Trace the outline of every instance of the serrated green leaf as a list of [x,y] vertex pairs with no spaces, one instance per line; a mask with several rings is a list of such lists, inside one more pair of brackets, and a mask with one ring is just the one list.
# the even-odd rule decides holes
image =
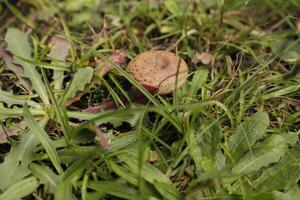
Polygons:
[[13,183],[20,181],[23,178],[30,173],[29,168],[28,170],[27,166],[33,159],[33,150],[37,145],[38,144],[33,135],[29,133],[24,133],[21,138],[20,144],[14,141],[13,141],[12,145],[11,150],[8,155],[5,156],[4,162],[0,164],[0,178],[1,182],[0,187],[1,190],[4,190]]
[[22,66],[24,70],[24,72],[23,76],[27,78],[31,81],[32,87],[39,95],[42,100],[45,104],[49,104],[49,101],[45,86],[44,85],[41,79],[41,78],[40,74],[36,71],[35,66],[25,61],[26,60],[32,60],[31,53],[32,55],[32,49],[29,42],[27,35],[23,32],[15,28],[9,28],[7,32],[5,37],[5,41],[7,45],[7,49],[14,55],[14,60],[13,58],[14,63],[18,64]]
[[273,135],[264,142],[257,148],[252,151],[248,152],[243,158],[241,158],[239,162],[234,166],[233,171],[235,173],[242,173],[247,174],[258,170],[265,166],[268,166],[269,164],[278,162],[280,158],[284,156],[286,153],[288,149],[287,149],[289,144],[292,145],[296,143],[298,139],[298,134],[292,133],[288,133],[290,134],[275,134]]
[[[188,133],[189,137],[188,139],[187,137],[187,141],[189,153],[193,160],[195,164],[196,168],[196,172],[198,175],[201,171],[203,162],[205,162],[206,160],[204,157],[203,159],[203,154],[199,143],[198,142],[200,141],[197,141],[195,132],[192,130]],[[205,159],[205,161],[203,160]]]
[[7,106],[16,105],[23,105],[27,102],[29,106],[33,107],[34,108],[41,108],[40,104],[39,104],[35,102],[30,100],[30,99],[36,97],[32,95],[15,95],[9,92],[4,91],[0,89],[0,101],[3,102],[4,102],[9,105]]
[[20,199],[27,196],[36,190],[36,189],[39,185],[39,184],[38,180],[34,177],[31,177],[24,179],[14,184],[1,194],[0,195],[0,199],[3,200],[13,200]]
[[169,12],[170,12],[174,15],[176,15],[174,16],[178,15],[182,14],[182,9],[178,1],[176,0],[166,0],[164,3],[166,8],[167,8]]
[[203,150],[203,155],[211,159],[212,160],[214,160],[216,155],[219,150],[219,146],[221,141],[222,129],[218,121],[216,120],[209,120],[211,121],[204,122],[200,129],[197,133],[197,135],[200,141],[200,145]]
[[[114,125],[114,126],[118,126],[122,124],[124,122],[128,122],[131,126],[135,126],[143,112],[142,110],[132,112],[129,110],[121,110],[120,108],[120,111],[124,111],[124,113],[120,114],[113,114],[109,116],[102,118],[103,119],[94,120],[95,124],[98,125],[105,123],[110,123]],[[76,112],[68,111],[67,114],[69,118],[75,118],[81,120],[91,120],[95,118],[95,113],[83,112]],[[99,113],[96,114],[98,115],[110,115],[108,114],[112,112],[106,111],[102,111]]]
[[257,112],[243,122],[237,127],[234,133],[229,139],[229,147],[231,154],[232,158],[236,161],[238,160],[245,151],[250,150],[256,141],[264,136],[266,130],[269,125],[269,118],[267,113],[265,112]]
[[257,178],[254,182],[255,187],[260,191],[264,191],[279,190],[284,189],[288,187],[296,184],[300,179],[300,145],[298,144],[292,149],[288,152],[286,156],[281,159],[277,164],[265,170],[260,177]]
[[58,173],[62,173],[63,170],[62,170],[59,159],[58,155],[55,148],[52,146],[50,137],[48,135],[45,131],[34,119],[29,110],[27,105],[25,103],[24,110],[24,118],[27,123],[28,126],[37,140],[42,144],[46,151],[49,157],[52,162]]
[[[20,142],[13,141],[11,149],[9,153],[5,156],[4,161],[4,162],[0,164],[0,178],[1,182],[0,187],[1,190],[4,190],[12,184],[19,181],[30,173],[30,171],[28,168],[28,164],[32,162],[34,154],[33,152],[38,143],[33,134],[31,130],[27,132],[22,134],[21,137]],[[47,120],[44,119],[39,122],[40,126],[45,126]]]
[[194,133],[193,130],[190,134],[190,137],[188,141],[187,140],[189,151],[189,152],[195,163],[197,170],[198,175],[202,170],[208,171],[216,169],[215,160],[216,155],[219,149],[219,142],[220,144],[222,130],[217,120],[212,120],[210,121],[204,122],[203,124],[198,131]]
[[52,190],[53,192],[56,187],[58,182],[59,182],[60,178],[60,177],[53,172],[49,167],[45,165],[41,165],[33,163],[32,162],[29,166],[29,168],[34,176],[38,178],[42,184],[48,185]]
[[75,73],[73,78],[71,82],[70,82],[66,92],[63,98],[62,102],[64,102],[64,103],[69,99],[75,96],[77,92],[81,91],[85,91],[84,90],[86,86],[92,79],[94,73],[94,69],[90,67],[84,67],[86,68],[81,68]]

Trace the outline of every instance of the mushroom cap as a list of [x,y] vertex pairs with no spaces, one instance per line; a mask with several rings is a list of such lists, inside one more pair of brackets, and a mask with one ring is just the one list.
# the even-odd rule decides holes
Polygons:
[[184,60],[177,55],[168,51],[156,50],[144,52],[138,55],[129,63],[127,67],[127,71],[142,85],[150,92],[157,92],[160,94],[167,94],[176,91],[176,79],[177,81],[177,88],[181,87],[185,82],[187,78],[188,74],[188,67]]

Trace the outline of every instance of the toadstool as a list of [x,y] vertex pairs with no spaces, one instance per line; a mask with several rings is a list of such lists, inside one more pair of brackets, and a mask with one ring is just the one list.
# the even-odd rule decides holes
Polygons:
[[127,71],[142,85],[151,93],[157,92],[160,94],[166,94],[174,92],[177,88],[181,87],[185,82],[187,78],[188,74],[188,67],[184,60],[177,55],[169,51],[155,50],[144,52],[138,55],[129,63],[127,67]]

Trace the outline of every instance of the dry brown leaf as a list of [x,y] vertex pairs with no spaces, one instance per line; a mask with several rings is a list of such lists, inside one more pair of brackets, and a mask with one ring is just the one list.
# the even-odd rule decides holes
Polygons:
[[[59,35],[54,35],[51,39],[50,43],[51,49],[50,53],[48,55],[52,60],[52,64],[58,64],[67,66],[65,63],[65,61],[70,52],[70,46],[68,40]],[[64,72],[60,70],[54,70],[53,74],[53,78],[55,81],[54,89],[62,89],[63,86]]]
[[96,133],[99,138],[99,143],[101,148],[103,149],[107,149],[109,147],[110,143],[109,139],[107,137],[100,128],[96,126],[95,129]]
[[25,121],[21,121],[20,123],[16,124],[15,124],[10,128],[8,128],[4,130],[3,129],[0,125],[0,144],[6,143],[7,141],[7,136],[10,136],[17,135],[20,130],[20,129],[24,129],[26,126],[26,125]]
[[[109,59],[116,64],[122,66],[126,64],[126,60],[127,54],[125,51],[117,50],[116,49],[109,57]],[[98,61],[96,69],[96,75],[101,78],[105,75],[111,70],[113,66],[108,62],[103,60],[99,60],[101,61]]]
[[27,79],[22,77],[22,75],[24,72],[23,68],[20,66],[13,63],[13,59],[12,59],[11,55],[9,55],[7,51],[5,51],[0,45],[0,58],[2,58],[3,59],[5,63],[5,67],[6,69],[11,71],[16,75],[19,80],[21,85],[29,92],[31,93],[32,91],[32,87],[30,81]]
[[201,52],[203,53],[199,53],[195,55],[192,59],[191,63],[194,64],[196,64],[201,61],[202,63],[206,65],[210,64],[212,60],[212,56],[211,54],[206,52]]
[[70,98],[66,101],[65,105],[68,106],[79,100],[80,100],[81,97],[85,94],[89,92],[90,88],[90,86],[88,85],[86,85],[84,91],[77,91],[75,96],[74,96]]
[[103,99],[100,103],[99,105],[94,106],[90,106],[87,108],[82,110],[83,112],[96,113],[101,112],[103,110],[107,111],[109,110],[113,110],[117,108],[114,102],[109,100]]
[[50,43],[49,43],[51,47],[51,50],[49,54],[49,57],[60,61],[64,61],[69,54],[70,48],[68,40],[59,35],[54,35],[51,39]]
[[300,32],[300,20],[297,20],[296,25],[298,32]]

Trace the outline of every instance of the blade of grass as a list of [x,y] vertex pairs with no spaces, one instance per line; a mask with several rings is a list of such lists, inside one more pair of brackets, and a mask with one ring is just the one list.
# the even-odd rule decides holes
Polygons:
[[72,185],[70,181],[68,180],[61,180],[58,184],[56,188],[54,196],[54,200],[70,200],[72,196]]
[[63,131],[65,140],[67,145],[69,145],[70,139],[70,132],[68,123],[68,119],[64,108],[63,107],[58,105],[56,98],[53,93],[50,87],[50,85],[48,81],[45,73],[43,69],[41,70],[42,74],[45,84],[47,92],[48,90],[49,96],[53,104],[54,110],[58,121],[61,126],[62,130]]
[[25,104],[24,107],[24,114],[23,112],[24,118],[28,126],[32,131],[32,132],[38,141],[41,142],[41,143],[45,149],[52,163],[59,174],[60,174],[64,171],[63,170],[61,167],[58,155],[55,148],[52,146],[51,142],[52,142],[50,138],[43,128],[42,129],[34,119],[29,110],[27,104]]

